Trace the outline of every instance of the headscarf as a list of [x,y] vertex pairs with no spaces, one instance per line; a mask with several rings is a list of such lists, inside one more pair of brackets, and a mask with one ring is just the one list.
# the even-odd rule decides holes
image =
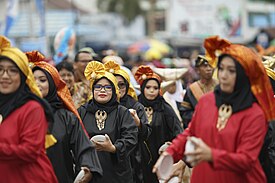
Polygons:
[[[35,69],[34,70],[39,68],[46,73],[49,83],[49,93],[46,97],[46,99],[50,102],[54,109],[55,108],[61,108],[61,102],[63,103],[64,107],[76,115],[78,118],[82,127],[86,134],[87,134],[84,126],[78,112],[74,106],[74,104],[69,90],[65,83],[61,78],[58,72],[55,67],[43,61],[45,58],[42,54],[37,51],[33,51],[31,52],[27,52],[26,54],[29,60],[33,65],[31,66]],[[58,97],[57,99],[56,94],[56,92]]]
[[[130,96],[136,100],[137,100],[137,96],[135,92],[134,88],[131,83],[130,80],[130,78],[127,72],[122,69],[121,68],[119,64],[114,61],[109,61],[104,64],[105,70],[115,75],[115,76],[118,75],[124,78],[126,85],[126,93]],[[121,101],[124,97],[126,96],[122,96]]]
[[95,113],[97,109],[106,111],[108,114],[115,109],[116,109],[119,103],[119,91],[116,78],[114,75],[106,71],[103,64],[97,61],[93,61],[89,62],[84,72],[86,79],[90,81],[90,86],[92,90],[94,97],[94,85],[100,80],[104,78],[108,80],[111,84],[112,88],[112,98],[107,103],[103,104],[99,103],[93,98],[89,101],[89,104],[87,110],[92,112]]
[[[241,65],[237,61],[233,59],[236,67],[236,79],[234,88],[233,92],[229,94],[222,91],[219,85],[215,87],[214,91],[216,102],[216,106],[219,108],[222,104],[231,105],[233,114],[234,113],[243,110],[252,106],[252,105],[255,100],[250,88],[251,88],[249,80],[244,71],[244,70]],[[228,55],[221,55],[219,58],[218,65],[218,69],[220,68],[220,64],[222,59],[227,56],[231,57]]]
[[[162,110],[162,107],[161,109],[160,105],[163,99],[160,85],[161,83],[161,78],[155,73],[153,71],[149,66],[143,66],[143,65],[139,67],[135,74],[135,78],[140,85],[141,87],[141,93],[139,96],[139,102],[143,104],[146,107],[151,107],[156,111]],[[144,92],[144,90],[146,85],[149,80],[154,80],[158,83],[159,89],[159,93],[157,97],[153,100],[149,100],[145,97]]]
[[32,71],[29,67],[29,63],[27,58],[25,54],[17,48],[11,47],[10,43],[6,37],[0,35],[0,57],[7,59],[13,62],[18,67],[20,71],[21,83],[19,89],[15,92],[11,94],[6,95],[4,94],[0,94],[0,113],[4,119],[12,112],[23,105],[30,100],[34,100],[40,103],[44,109],[45,114],[48,122],[49,123],[48,128],[48,133],[46,136],[46,140],[45,144],[46,148],[47,148],[56,143],[56,139],[50,134],[53,124],[53,117],[51,109],[47,102],[42,99],[40,91],[36,84]]
[[211,58],[210,65],[215,66],[217,62],[217,56],[224,54],[228,54],[237,61],[241,65],[249,79],[251,87],[251,91],[256,98],[260,106],[264,112],[266,119],[270,121],[275,119],[275,100],[273,96],[273,93],[271,85],[260,57],[254,52],[250,49],[244,46],[236,44],[233,44],[226,40],[221,39],[217,36],[207,38],[204,42],[204,46],[206,50],[206,55]]

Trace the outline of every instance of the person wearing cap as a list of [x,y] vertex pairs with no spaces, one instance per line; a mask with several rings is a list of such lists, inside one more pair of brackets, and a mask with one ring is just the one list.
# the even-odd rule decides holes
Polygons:
[[140,85],[141,90],[141,94],[139,96],[139,102],[144,105],[148,120],[152,130],[151,134],[146,143],[151,154],[152,159],[149,163],[147,162],[143,162],[142,167],[143,170],[144,182],[159,183],[156,175],[152,173],[152,169],[159,156],[159,148],[166,143],[169,142],[182,132],[182,128],[179,120],[176,114],[171,106],[166,102],[162,96],[161,85],[161,78],[148,66],[141,65],[138,69],[135,74],[135,78]]
[[[214,91],[202,96],[197,105],[191,121],[187,129],[177,137],[162,155],[159,160],[155,165],[153,171],[158,172],[159,166],[162,160],[165,156],[172,156],[175,162],[187,157],[189,162],[193,167],[191,183],[205,183],[214,182],[225,183],[229,182],[240,183],[266,183],[267,180],[258,158],[267,130],[268,123],[274,123],[275,119],[275,102],[271,85],[260,57],[251,49],[241,45],[233,44],[226,40],[221,39],[217,36],[207,38],[204,42],[204,46],[207,54],[211,58],[213,67],[217,64],[219,84],[215,87]],[[187,140],[193,144],[195,149],[191,150],[187,147],[189,152],[185,149]]]
[[[138,128],[131,114],[127,108],[119,104],[119,98],[120,98],[117,80],[114,75],[106,71],[103,64],[97,61],[92,61],[87,66],[85,70],[85,76],[90,82],[90,86],[92,90],[93,98],[87,103],[79,108],[78,111],[85,127],[97,151],[103,171],[103,175],[104,176],[92,182],[107,183],[132,183],[133,181],[132,171],[130,161],[130,155],[137,145],[138,139]],[[102,139],[100,141],[96,141],[97,135],[101,135]]]
[[147,156],[142,156],[142,151],[147,150],[146,145],[146,141],[149,137],[151,133],[151,128],[148,122],[144,107],[141,103],[139,103],[135,92],[131,82],[130,83],[130,78],[126,71],[125,71],[114,61],[110,60],[104,64],[105,70],[113,74],[116,78],[118,82],[119,91],[120,95],[120,104],[126,107],[130,112],[138,128],[139,133],[138,138],[138,144],[134,150],[130,157],[133,170],[133,177],[135,183],[144,183],[142,168],[142,162],[146,162],[146,157],[148,163],[150,159],[147,152]]
[[102,176],[102,170],[95,148],[91,146],[91,142],[90,142],[78,113],[74,106],[70,93],[65,83],[59,75],[55,67],[43,61],[45,60],[44,56],[37,51],[26,52],[26,54],[32,66],[32,70],[37,84],[42,94],[43,98],[47,100],[51,106],[54,112],[54,123],[52,133],[57,140],[57,143],[47,149],[47,154],[54,168],[54,170],[59,182],[73,183],[75,176],[81,169],[84,170],[84,175],[81,180],[82,183],[87,183],[92,179]]
[[212,77],[214,71],[213,67],[209,64],[209,58],[205,57],[206,56],[199,55],[195,62],[195,66],[200,77],[201,78],[197,81],[191,84],[186,90],[183,101],[179,107],[180,112],[182,117],[184,128],[188,128],[187,127],[192,117],[194,109],[198,102],[201,97],[205,94],[214,90],[214,88],[217,84],[217,81]]
[[[10,46],[10,43],[6,37],[0,35],[0,173],[0,178],[1,182],[10,183],[19,182],[26,183],[30,182],[51,183],[58,183],[54,173],[53,168],[45,152],[45,148],[49,147],[55,143],[56,139],[50,135],[53,118],[49,105],[41,98],[41,94],[36,84],[26,56],[23,52],[16,48]],[[47,140],[45,140],[45,135]]]
[[63,61],[55,66],[59,73],[59,74],[64,81],[65,81],[67,86],[70,91],[70,93],[72,96],[73,101],[76,109],[77,109],[82,105],[89,101],[91,98],[91,93],[87,91],[90,91],[89,86],[82,82],[75,82],[74,71],[73,65],[71,62]]

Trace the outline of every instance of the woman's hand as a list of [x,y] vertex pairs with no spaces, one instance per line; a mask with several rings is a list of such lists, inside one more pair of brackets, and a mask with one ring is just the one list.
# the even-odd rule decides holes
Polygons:
[[97,142],[93,141],[94,144],[97,151],[104,151],[114,153],[116,152],[116,148],[115,147],[112,143],[108,135],[106,134],[105,133],[105,138],[106,138],[104,142]]
[[137,114],[136,110],[132,109],[130,110],[129,110],[131,114],[134,119],[135,122],[138,127],[140,127],[140,120]]
[[181,183],[183,178],[183,175],[185,170],[186,164],[181,160],[177,162],[178,163],[173,164],[172,174],[171,175],[164,183],[170,182],[169,181],[170,179],[174,177],[178,177],[178,183]]
[[192,140],[190,141],[195,145],[195,150],[192,152],[185,153],[186,156],[191,156],[193,157],[189,163],[194,167],[195,166],[201,162],[205,161],[210,162],[212,162],[213,158],[212,157],[212,151],[211,149],[202,139],[198,138],[195,140],[193,140],[194,139],[188,137],[188,140]]
[[84,175],[81,179],[81,180],[77,182],[79,183],[88,183],[92,178],[92,174],[90,170],[88,169],[90,168],[85,167],[81,167],[82,170],[84,170]]

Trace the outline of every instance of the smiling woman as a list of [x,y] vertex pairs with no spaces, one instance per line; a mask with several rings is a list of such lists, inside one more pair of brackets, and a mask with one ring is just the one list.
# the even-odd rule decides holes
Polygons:
[[137,144],[138,130],[130,113],[127,108],[119,105],[119,92],[116,78],[110,73],[106,72],[103,64],[96,61],[92,61],[87,66],[85,70],[85,77],[89,80],[93,95],[93,98],[87,103],[79,108],[78,110],[89,136],[104,135],[106,139],[102,142],[97,142],[92,140],[97,151],[103,170],[104,176],[94,182],[107,183],[111,182],[116,183],[132,183],[133,181],[130,162],[129,158],[130,154]]
[[45,138],[47,131],[49,132],[47,120],[52,123],[52,115],[49,107],[40,97],[41,95],[35,83],[33,75],[28,65],[28,60],[25,54],[16,48],[10,47],[9,41],[4,37],[0,35],[0,119],[0,180],[7,183],[18,182],[28,183],[26,182],[56,183],[57,181],[50,162],[45,153]]

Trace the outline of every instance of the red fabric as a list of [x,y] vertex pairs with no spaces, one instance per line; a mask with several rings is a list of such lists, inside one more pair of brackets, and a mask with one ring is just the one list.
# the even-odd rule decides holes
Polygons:
[[40,104],[35,101],[29,101],[18,109],[13,112],[4,120],[0,126],[0,178],[1,182],[10,183],[18,183],[16,182],[25,183],[56,183],[57,181],[51,164],[45,152],[45,137],[47,130],[47,123],[43,109]]
[[194,115],[188,128],[174,140],[167,150],[168,153],[172,155],[175,161],[177,161],[182,158],[185,150],[186,136],[195,136],[202,139],[212,150],[213,162],[209,163],[205,162],[200,164],[193,168],[191,183],[249,183],[263,183],[267,181],[258,159],[258,156],[263,143],[267,128],[267,122],[263,112],[257,103],[253,103],[252,107],[233,114],[229,119],[225,128],[219,132],[216,127],[218,115],[218,110],[215,104],[215,100],[214,93],[209,93],[202,97],[196,107]]

